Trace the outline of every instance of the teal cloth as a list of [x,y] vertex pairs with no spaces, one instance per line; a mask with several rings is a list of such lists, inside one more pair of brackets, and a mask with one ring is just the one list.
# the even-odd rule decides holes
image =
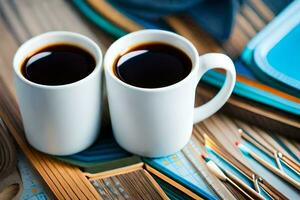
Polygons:
[[162,23],[159,20],[164,17],[173,14],[177,14],[184,13],[192,17],[195,22],[219,41],[224,41],[228,39],[235,21],[235,17],[238,11],[239,5],[244,1],[240,0],[222,0],[224,1],[216,0],[154,0],[150,1],[146,0],[108,0],[112,5],[120,11],[134,19],[139,20],[143,19],[144,25],[154,23],[158,24]]

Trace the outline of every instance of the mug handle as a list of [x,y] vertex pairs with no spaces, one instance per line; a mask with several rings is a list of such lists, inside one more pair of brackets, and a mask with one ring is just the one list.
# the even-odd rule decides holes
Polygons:
[[[223,54],[217,53],[209,53],[199,57],[199,69],[198,76],[200,80],[203,75],[209,70],[216,68],[224,69],[226,72],[226,79],[223,86],[216,96],[208,102],[201,106],[194,108],[194,123],[197,123],[209,117],[219,110],[226,102],[230,96],[233,90],[235,83],[236,77],[236,73],[234,65],[231,59],[227,56]],[[198,85],[198,80],[197,83]]]

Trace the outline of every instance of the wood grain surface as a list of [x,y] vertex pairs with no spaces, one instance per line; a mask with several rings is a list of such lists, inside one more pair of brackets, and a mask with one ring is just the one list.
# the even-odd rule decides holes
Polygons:
[[[104,52],[114,39],[91,24],[67,1],[59,0],[44,1],[40,0],[0,0],[0,101],[0,115],[7,125],[10,131],[23,152],[26,154],[35,170],[40,174],[55,196],[59,199],[100,199],[99,194],[80,170],[76,167],[63,163],[35,150],[29,146],[25,139],[20,115],[15,97],[15,92],[13,80],[12,60],[15,52],[19,46],[25,41],[34,36],[47,31],[61,30],[77,32],[85,35],[96,41]],[[238,21],[242,24],[246,18],[252,18],[253,24],[243,27],[249,35],[253,34],[272,18],[273,14],[263,5],[259,1],[251,0],[252,7],[246,8]],[[245,109],[251,114],[256,105],[249,102],[242,104],[234,98],[226,105],[232,105],[228,109],[236,108],[240,108],[242,116]],[[299,130],[299,120],[284,116],[284,120],[288,120],[288,124],[297,128],[293,130]],[[213,45],[215,40],[206,40],[210,47],[209,51],[224,51],[219,46]],[[254,7],[261,11],[263,17],[258,19],[250,9]],[[179,29],[182,24],[174,19],[169,19],[169,22],[175,24]],[[258,115],[253,115],[252,118],[258,118],[265,114],[261,109]],[[204,52],[208,50],[199,44],[198,49]],[[276,127],[281,127],[285,121],[281,121]],[[232,47],[240,49],[243,45]],[[248,41],[248,37],[244,40],[240,40],[245,42]],[[275,116],[269,110],[270,116]],[[280,112],[275,115],[280,117]],[[233,33],[239,34],[238,30]],[[104,124],[110,122],[106,121]]]

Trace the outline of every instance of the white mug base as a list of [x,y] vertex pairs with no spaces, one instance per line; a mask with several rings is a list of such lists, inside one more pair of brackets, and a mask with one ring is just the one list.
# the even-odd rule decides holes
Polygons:
[[[26,137],[27,140],[30,145],[35,149],[43,153],[55,156],[67,156],[78,153],[90,147],[95,141],[95,139],[83,142],[79,145],[75,145],[67,149],[65,148],[56,148],[58,147],[53,148],[50,144],[50,146],[41,146],[37,144],[39,143],[31,143],[32,140]],[[97,136],[96,137],[97,139]]]
[[169,144],[165,143],[163,149],[157,146],[151,150],[152,149],[149,150],[138,148],[131,143],[124,143],[124,140],[119,140],[116,138],[117,143],[125,150],[133,154],[135,154],[143,157],[156,158],[168,156],[176,153],[183,149],[188,143],[191,137],[191,133],[190,132],[190,137],[187,137],[186,140],[171,144]]

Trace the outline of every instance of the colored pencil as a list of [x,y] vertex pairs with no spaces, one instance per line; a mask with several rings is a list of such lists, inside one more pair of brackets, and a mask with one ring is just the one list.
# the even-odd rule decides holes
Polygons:
[[[232,199],[235,197],[234,196],[222,182],[213,174],[210,171],[207,167],[205,162],[201,159],[199,159],[200,155],[200,152],[196,151],[196,149],[190,143],[181,151],[185,154],[184,155],[203,178],[215,193],[222,199]],[[204,152],[205,147],[198,142],[197,142],[193,136],[192,137],[193,143],[201,148],[201,152]]]
[[[258,176],[261,181],[257,182],[263,190],[271,197],[274,199],[287,199],[283,194],[276,189],[270,184],[265,180],[263,179],[249,168],[246,164],[248,162],[243,162],[239,161],[236,157],[232,156],[224,147],[224,145],[227,146],[232,144],[227,144],[226,140],[222,139],[222,143],[216,143],[215,139],[212,139],[214,134],[215,134],[215,131],[219,131],[225,133],[231,133],[228,131],[224,132],[225,129],[227,129],[227,126],[223,126],[221,130],[214,130],[214,132],[207,130],[209,129],[202,126],[204,125],[200,123],[200,124],[196,126],[199,130],[193,134],[198,137],[195,137],[200,139],[198,140],[204,142],[204,144],[211,149],[220,157],[224,160],[228,162],[233,167],[241,173],[245,175],[250,181],[253,181],[253,176],[254,174],[257,178]],[[242,154],[241,155],[241,157],[245,157]],[[234,123],[232,120],[230,123]]]
[[263,140],[259,138],[261,137],[254,137],[254,135],[248,131],[245,130],[241,128],[239,128],[238,131],[240,133],[241,137],[254,145],[265,153],[271,157],[275,157],[274,158],[280,170],[281,169],[282,171],[282,166],[280,161],[284,162],[289,168],[299,175],[300,175],[300,166],[292,159],[286,154],[279,151],[272,147],[271,146],[262,144],[262,142],[266,142]]
[[276,168],[275,167],[264,160],[259,156],[251,150],[244,145],[237,141],[236,144],[237,148],[238,146],[240,150],[246,154],[250,155],[252,157],[257,161],[260,163],[275,174],[279,176],[295,187],[300,190],[300,183],[295,180],[282,171]]
[[235,187],[246,196],[250,199],[263,199],[265,198],[251,188],[238,178],[230,172],[228,170],[220,169],[220,168],[216,163],[211,160],[206,156],[202,154],[202,158],[206,161],[207,166],[213,174],[221,180],[223,181],[227,181]]
[[179,190],[183,192],[194,199],[198,199],[201,200],[204,198],[202,198],[189,189],[183,186],[177,182],[160,172],[154,168],[147,164],[145,164],[145,169],[158,177],[165,181]]

